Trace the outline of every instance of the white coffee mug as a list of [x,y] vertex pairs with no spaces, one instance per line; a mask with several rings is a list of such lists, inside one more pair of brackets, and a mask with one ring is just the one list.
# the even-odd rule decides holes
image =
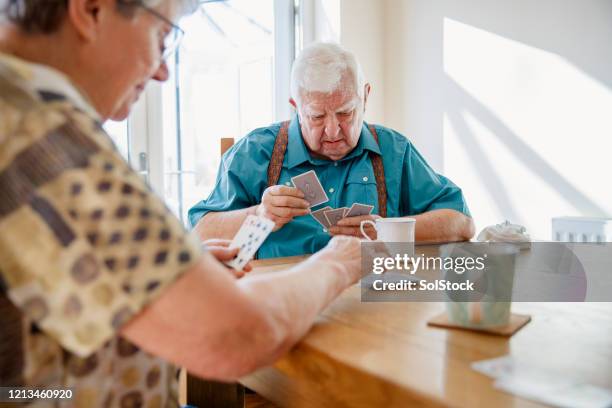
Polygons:
[[368,241],[374,241],[364,232],[364,225],[371,224],[377,232],[377,241],[388,242],[414,242],[415,238],[415,227],[416,219],[412,218],[403,217],[399,218],[378,218],[374,221],[368,220],[361,221],[360,228],[361,233]]

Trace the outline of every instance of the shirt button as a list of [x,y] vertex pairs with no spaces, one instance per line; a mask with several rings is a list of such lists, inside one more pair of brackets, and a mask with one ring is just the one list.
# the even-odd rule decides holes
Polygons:
[[330,188],[328,191],[330,192],[328,193],[333,193],[335,191],[334,188]]
[[291,186],[291,181],[290,183],[289,181],[284,184],[287,186]]
[[338,163],[336,162],[334,162],[334,167],[337,167],[338,165]]
[[368,177],[366,176],[364,176],[362,180],[365,182],[369,181],[368,180]]

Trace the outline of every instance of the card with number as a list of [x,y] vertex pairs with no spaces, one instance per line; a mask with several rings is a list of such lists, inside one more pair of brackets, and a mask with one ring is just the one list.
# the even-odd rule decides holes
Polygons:
[[252,259],[256,252],[274,228],[275,224],[274,222],[264,217],[260,217],[253,215],[249,215],[246,219],[230,244],[230,248],[240,248],[238,255],[232,260],[225,263],[236,270],[242,270],[245,265]]
[[309,202],[311,207],[327,202],[329,200],[314,170],[309,171],[295,177],[291,178],[291,180],[295,187],[303,192],[305,196],[305,200]]
[[367,215],[371,214],[372,211],[374,207],[375,206],[357,203],[354,203],[349,210],[345,216],[346,217],[351,217]]

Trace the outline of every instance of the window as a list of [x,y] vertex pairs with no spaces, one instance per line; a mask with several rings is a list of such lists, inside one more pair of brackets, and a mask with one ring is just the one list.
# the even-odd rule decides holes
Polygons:
[[150,150],[151,180],[155,185],[154,165],[162,168],[160,192],[171,209],[185,222],[188,209],[197,202],[207,197],[214,187],[220,160],[220,138],[231,137],[236,140],[254,129],[289,117],[289,69],[294,56],[293,46],[293,0],[232,0],[224,2],[205,2],[197,12],[180,22],[186,33],[180,48],[168,63],[173,76],[157,90],[161,103],[160,109],[161,124],[152,128],[149,114],[148,136],[161,142],[159,161],[155,160]]
[[295,53],[296,7],[300,0],[239,0],[217,1],[205,1],[196,13],[183,19],[181,24],[186,34],[176,54],[167,61],[172,76],[163,85],[152,81],[134,107],[128,120],[121,122],[107,122],[104,126],[132,167],[146,178],[156,192],[163,197],[170,209],[185,223],[188,209],[197,202],[206,198],[213,189],[220,160],[220,139],[228,136],[238,140],[254,128],[290,118],[289,91],[290,69]]
[[103,126],[105,130],[111,137],[120,153],[130,164],[134,169],[142,175],[147,181],[151,182],[149,171],[149,164],[147,158],[149,136],[147,131],[148,123],[146,112],[147,105],[146,101],[148,97],[142,97],[133,107],[131,113],[128,119],[120,122],[109,120],[105,122]]
[[123,157],[127,160],[129,160],[129,128],[127,120],[120,122],[112,121],[108,120],[110,121],[105,122],[103,127],[113,140],[119,151]]

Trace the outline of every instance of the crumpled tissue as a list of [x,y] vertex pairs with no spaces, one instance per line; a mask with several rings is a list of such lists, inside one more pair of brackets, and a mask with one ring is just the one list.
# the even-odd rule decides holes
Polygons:
[[477,241],[482,242],[502,242],[515,244],[521,249],[529,249],[531,239],[524,226],[512,223],[507,220],[505,222],[487,227],[482,230],[477,237]]

